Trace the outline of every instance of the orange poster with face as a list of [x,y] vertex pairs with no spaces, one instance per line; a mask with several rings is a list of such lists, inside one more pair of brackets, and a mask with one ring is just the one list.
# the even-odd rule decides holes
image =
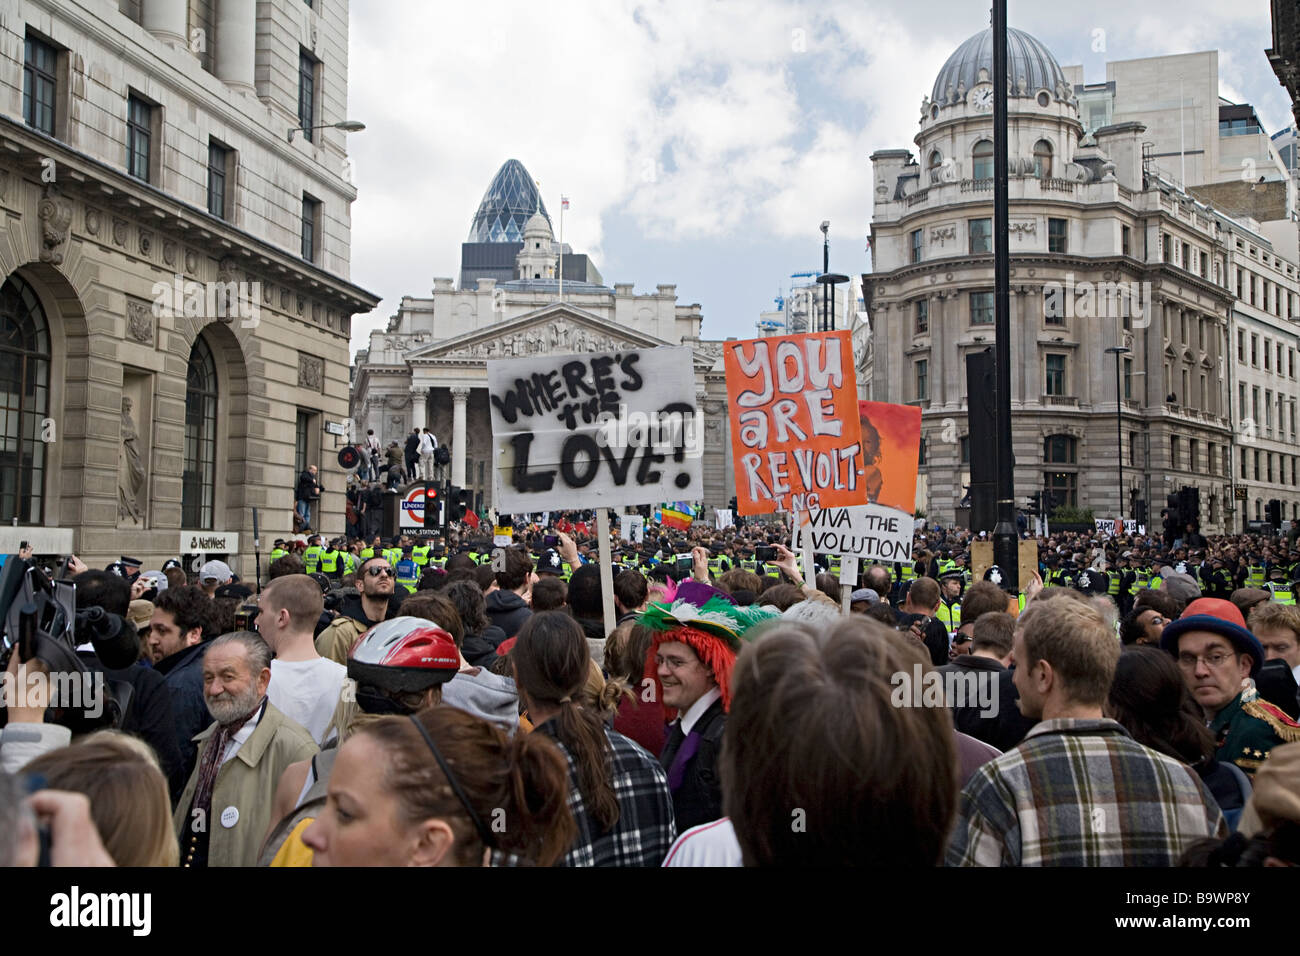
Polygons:
[[914,406],[862,401],[858,403],[864,458],[864,483],[871,503],[893,508],[910,514],[914,511],[921,431],[921,410]]
[[738,509],[741,515],[812,511],[867,503],[855,370],[850,334],[847,330],[726,342],[724,353]]

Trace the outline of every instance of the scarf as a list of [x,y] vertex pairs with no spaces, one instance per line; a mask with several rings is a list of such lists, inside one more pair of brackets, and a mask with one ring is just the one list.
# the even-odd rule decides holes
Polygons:
[[232,738],[256,715],[261,714],[265,709],[268,699],[264,697],[255,708],[242,718],[228,724],[218,726],[209,741],[209,745],[203,752],[200,761],[195,793],[191,806],[193,810],[202,810],[201,814],[191,813],[191,820],[201,820],[206,822],[210,815],[211,803],[215,782],[223,762],[223,756]]

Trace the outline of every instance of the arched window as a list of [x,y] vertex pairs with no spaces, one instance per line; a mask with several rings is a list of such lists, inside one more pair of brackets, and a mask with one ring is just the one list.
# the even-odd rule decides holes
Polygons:
[[972,152],[972,175],[974,180],[989,180],[993,178],[994,155],[993,144],[990,140],[981,140],[974,145]]
[[48,327],[42,307],[31,287],[18,276],[10,276],[0,288],[0,522],[40,525],[44,523],[43,498],[46,443],[43,438],[53,439],[53,434],[45,435],[49,402],[50,346]]
[[215,459],[218,388],[215,360],[207,344],[201,336],[195,342],[190,355],[187,376],[185,441],[182,495],[182,524],[184,528],[203,530],[213,528],[215,480]]
[[942,178],[943,156],[939,150],[934,150],[929,155],[927,166],[929,174],[929,183],[934,184],[940,182]]
[[1053,166],[1053,149],[1051,143],[1045,140],[1039,140],[1034,147],[1034,176],[1041,179],[1051,178]]
[[1047,436],[1044,441],[1044,462],[1049,463],[1072,464],[1077,463],[1077,441],[1073,436],[1060,434]]

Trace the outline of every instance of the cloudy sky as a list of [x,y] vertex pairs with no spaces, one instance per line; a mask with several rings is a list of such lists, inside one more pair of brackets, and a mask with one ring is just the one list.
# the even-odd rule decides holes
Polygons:
[[[538,181],[553,218],[562,192],[571,199],[563,237],[576,251],[591,253],[607,284],[632,281],[639,293],[676,283],[679,302],[702,304],[706,337],[747,336],[791,273],[821,268],[820,221],[831,220],[831,269],[853,275],[871,268],[865,242],[871,213],[870,154],[880,148],[913,148],[920,102],[946,58],[964,39],[988,25],[988,6],[978,0],[712,0],[550,0],[480,0],[466,4],[405,0],[355,0],[351,14],[349,115],[366,123],[367,131],[349,137],[359,198],[353,207],[352,280],[383,298],[378,309],[354,321],[353,351],[393,314],[402,295],[428,295],[434,277],[457,277],[460,245],[489,180],[507,158],[519,158]],[[1220,95],[1253,105],[1270,134],[1290,123],[1289,102],[1262,52],[1272,43],[1268,0],[1094,0],[1091,11],[1011,0],[1010,24],[1042,39],[1063,66],[1083,63],[1086,82],[1105,80],[1105,61],[1219,49]]]

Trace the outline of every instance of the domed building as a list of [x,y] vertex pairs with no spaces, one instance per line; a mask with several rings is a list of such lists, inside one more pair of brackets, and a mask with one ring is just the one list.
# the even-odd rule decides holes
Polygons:
[[[1228,287],[1223,217],[1161,177],[1143,157],[1143,124],[1125,121],[1086,132],[1080,116],[1078,91],[1048,48],[1029,34],[1011,28],[1008,33],[1008,142],[1012,414],[1017,504],[1046,489],[1060,505],[1092,511],[1095,517],[1142,516],[1157,530],[1166,495],[1186,486],[1200,489],[1200,522],[1206,534],[1222,528],[1231,435],[1226,364],[1234,294]],[[862,277],[873,331],[860,376],[871,399],[919,405],[923,413],[922,471],[929,486],[928,518],[946,526],[968,519],[962,503],[970,489],[972,456],[993,455],[993,433],[970,429],[966,360],[994,346],[992,30],[986,29],[964,41],[944,64],[920,105],[915,149],[879,150],[870,157],[875,190],[871,242],[874,271]]]

